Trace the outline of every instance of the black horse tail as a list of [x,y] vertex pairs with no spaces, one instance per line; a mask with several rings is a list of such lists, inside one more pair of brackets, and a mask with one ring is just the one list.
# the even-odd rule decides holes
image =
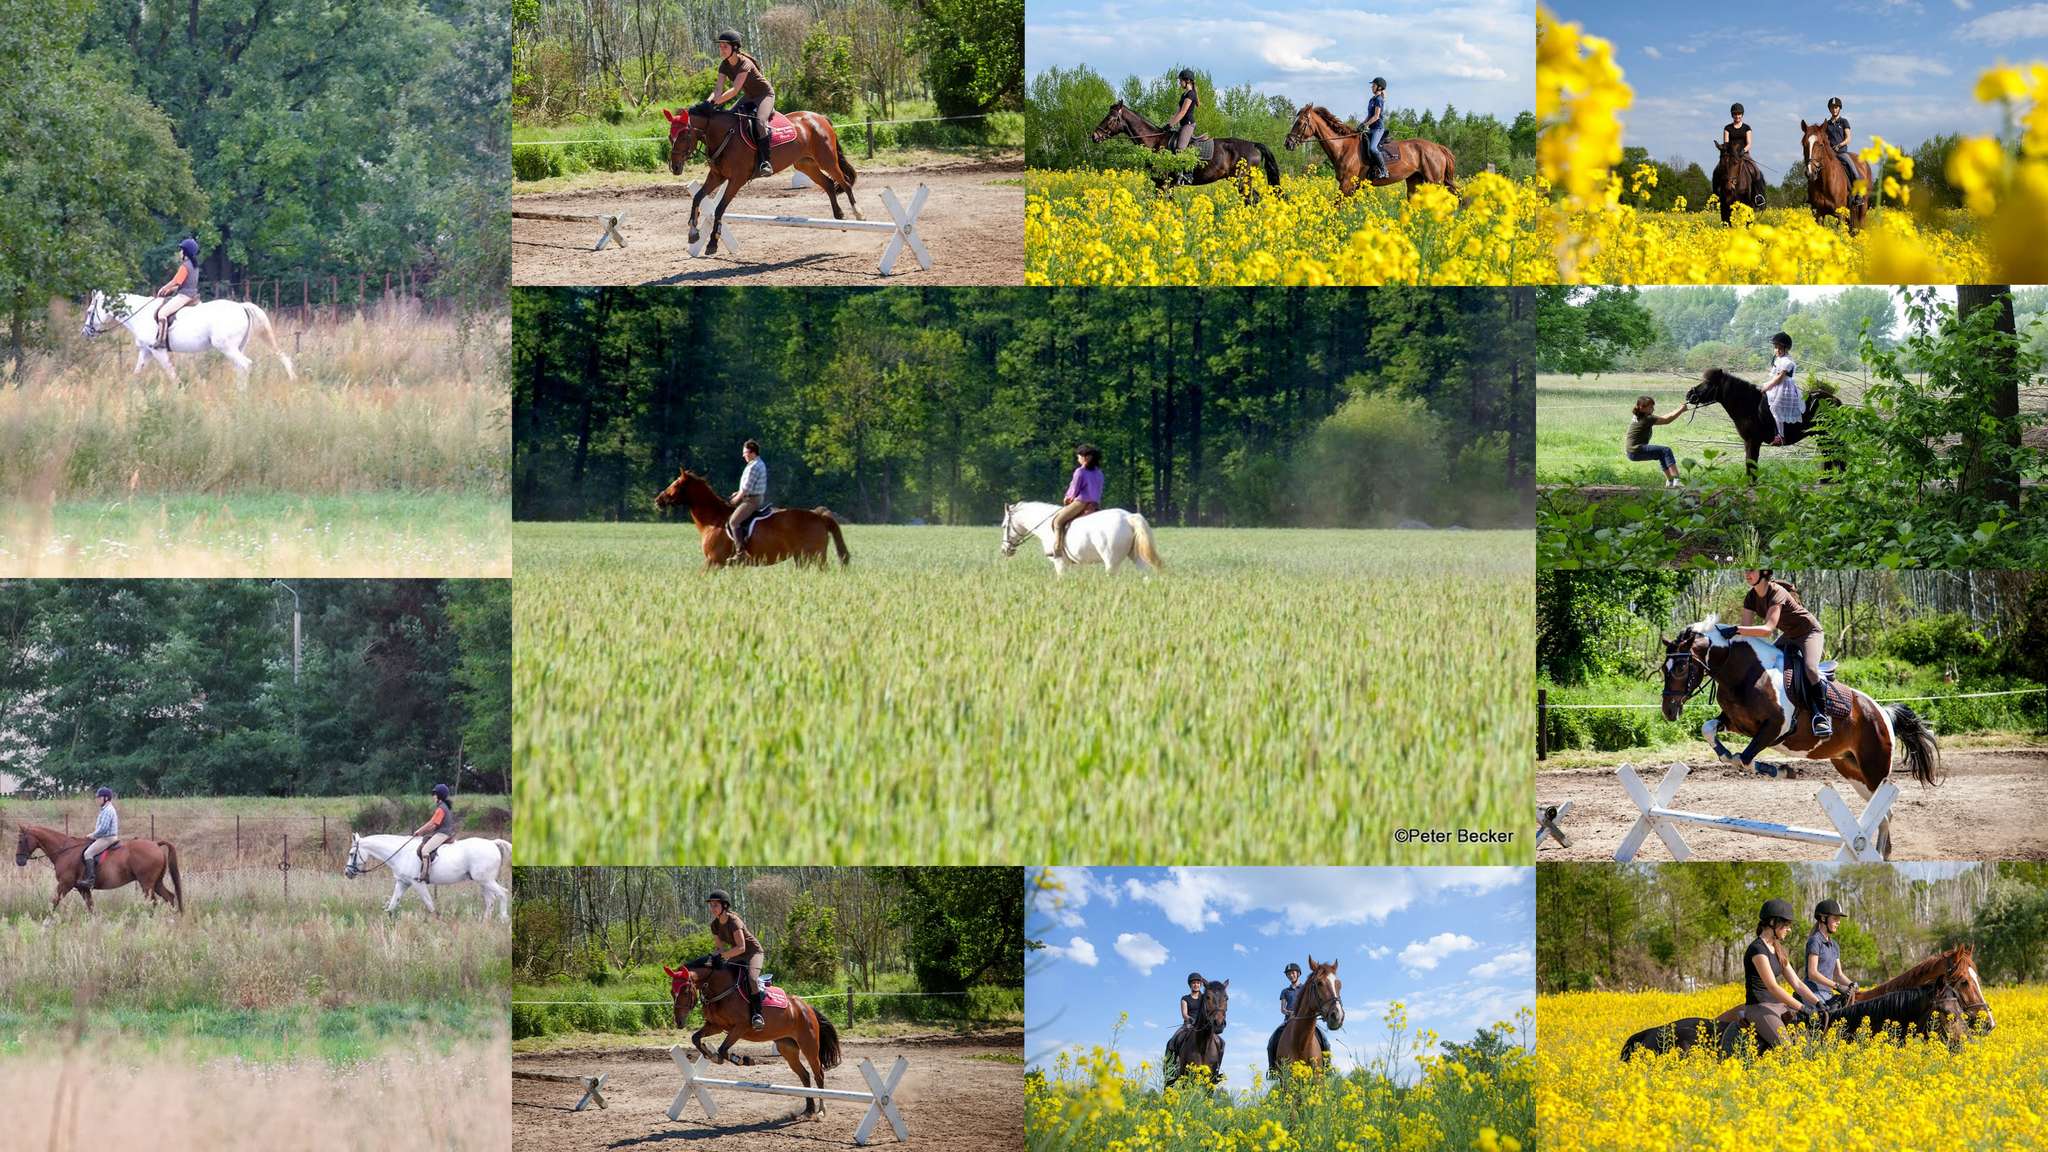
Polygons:
[[819,506],[813,509],[814,513],[824,518],[836,547],[838,557],[843,568],[850,563],[850,557],[843,539],[839,523],[830,511],[825,506]]
[[1913,777],[1925,785],[1934,786],[1938,784],[1939,754],[1934,732],[1910,707],[1902,704],[1884,707],[1891,722],[1898,744],[1898,749]]
[[839,1039],[836,1030],[828,1018],[822,1013],[817,1013],[817,1018],[820,1037],[819,1051],[822,1068],[829,1070],[838,1067],[842,1059],[842,1053]]
[[1270,187],[1279,188],[1281,183],[1281,177],[1276,159],[1269,149],[1262,143],[1254,142],[1260,156],[1265,177]]
[[853,167],[847,159],[835,130],[833,140],[836,160],[840,169],[845,175],[847,185],[850,190],[855,183],[857,175]]

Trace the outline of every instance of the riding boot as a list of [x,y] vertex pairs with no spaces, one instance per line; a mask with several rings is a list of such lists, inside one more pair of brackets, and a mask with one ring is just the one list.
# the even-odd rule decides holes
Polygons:
[[84,874],[76,885],[80,890],[89,891],[95,887],[97,877],[98,857],[87,857],[84,861]]
[[1807,702],[1810,710],[1812,731],[1816,739],[1826,739],[1833,736],[1832,722],[1827,710],[1825,683],[1807,682],[1806,687]]
[[157,321],[157,337],[154,347],[159,350],[169,350],[168,333],[170,318],[166,316],[160,316]]
[[765,1025],[763,1014],[763,1004],[765,993],[757,988],[750,996],[749,1000],[750,1014],[750,1025],[756,1030],[764,1029]]
[[755,141],[755,148],[757,159],[754,173],[755,177],[763,177],[772,176],[774,171],[770,156],[771,141],[766,132],[760,132]]

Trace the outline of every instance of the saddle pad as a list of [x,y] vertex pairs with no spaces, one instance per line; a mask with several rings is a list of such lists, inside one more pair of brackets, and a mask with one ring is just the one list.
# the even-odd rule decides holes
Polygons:
[[766,506],[759,510],[746,524],[749,531],[760,522],[779,511],[777,506]]
[[1212,137],[1199,136],[1194,139],[1193,144],[1202,163],[1206,164],[1212,162],[1215,152],[1215,143]]
[[770,117],[770,131],[771,145],[779,145],[793,140],[796,135],[796,127],[779,110]]
[[781,988],[771,985],[764,990],[763,1003],[765,1007],[771,1007],[779,1009],[786,1009],[790,1007],[788,994]]

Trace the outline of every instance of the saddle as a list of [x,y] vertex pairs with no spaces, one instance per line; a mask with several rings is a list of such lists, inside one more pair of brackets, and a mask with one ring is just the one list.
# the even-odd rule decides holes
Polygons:
[[740,538],[742,542],[750,538],[758,523],[781,509],[771,504],[764,504],[743,526]]
[[[770,145],[779,145],[794,139],[796,135],[796,127],[782,112],[778,111],[770,116]],[[751,118],[755,117],[759,105],[755,101],[743,101],[734,106],[735,113]]]

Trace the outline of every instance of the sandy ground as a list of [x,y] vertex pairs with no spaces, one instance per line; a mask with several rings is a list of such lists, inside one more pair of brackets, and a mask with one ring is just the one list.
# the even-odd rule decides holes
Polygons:
[[[688,225],[691,197],[684,182],[514,197],[515,210],[566,212],[623,212],[627,248],[592,251],[602,225],[523,219],[513,220],[513,281],[520,285],[672,284],[872,285],[888,283],[959,285],[1021,285],[1023,278],[1024,166],[1016,163],[941,162],[905,168],[863,169],[854,184],[862,214],[871,222],[890,219],[878,192],[888,186],[908,210],[919,183],[930,187],[929,197],[915,224],[934,260],[930,272],[921,269],[906,248],[889,277],[879,275],[878,263],[889,238],[885,233],[728,224],[742,254],[719,253],[694,260],[689,254]],[[784,177],[750,183],[734,200],[731,212],[831,217],[830,202],[820,188],[791,189]],[[713,199],[707,196],[699,221],[708,230]]]
[[[1891,810],[1892,860],[2048,859],[2048,827],[2038,816],[2048,805],[2048,749],[1946,750],[1942,758],[1947,777],[1931,789],[1909,778],[1897,780],[1901,794]],[[1814,796],[1822,785],[1834,783],[1853,811],[1862,811],[1863,799],[1825,763],[1799,764],[1799,777],[1789,780],[1762,777],[1695,757],[1673,806],[1684,810],[1818,828],[1832,827]],[[1574,803],[1561,824],[1574,843],[1568,850],[1545,838],[1537,860],[1609,860],[1639,813],[1610,768],[1545,769],[1539,764],[1536,793],[1539,804]],[[1828,859],[1831,851],[1821,847],[1684,825],[1679,830],[1698,859],[1751,860]],[[1659,861],[1670,858],[1660,839],[1652,834],[1637,859]],[[1636,767],[1653,790],[1668,759]]]
[[[677,1122],[665,1115],[682,1083],[666,1046],[516,1056],[515,1069],[580,1075],[610,1074],[604,1090],[607,1108],[572,1112],[582,1089],[571,1084],[513,1081],[513,1149],[528,1152],[657,1147],[723,1149],[771,1152],[853,1146],[853,1136],[866,1105],[834,1100],[822,1121],[804,1122],[802,1098],[717,1090],[718,1121],[707,1121],[693,1100]],[[866,1056],[885,1078],[898,1055],[908,1058],[908,1068],[898,1091],[898,1104],[911,1138],[907,1147],[944,1152],[1005,1152],[1023,1147],[1022,1033],[1007,1036],[894,1038],[884,1041],[844,1041],[841,1067],[827,1073],[827,1088],[866,1091],[857,1063]],[[797,1079],[769,1046],[743,1044],[736,1051],[767,1057],[771,1064],[713,1070],[713,1077],[797,1084]],[[870,1148],[897,1144],[885,1118],[878,1123]]]

